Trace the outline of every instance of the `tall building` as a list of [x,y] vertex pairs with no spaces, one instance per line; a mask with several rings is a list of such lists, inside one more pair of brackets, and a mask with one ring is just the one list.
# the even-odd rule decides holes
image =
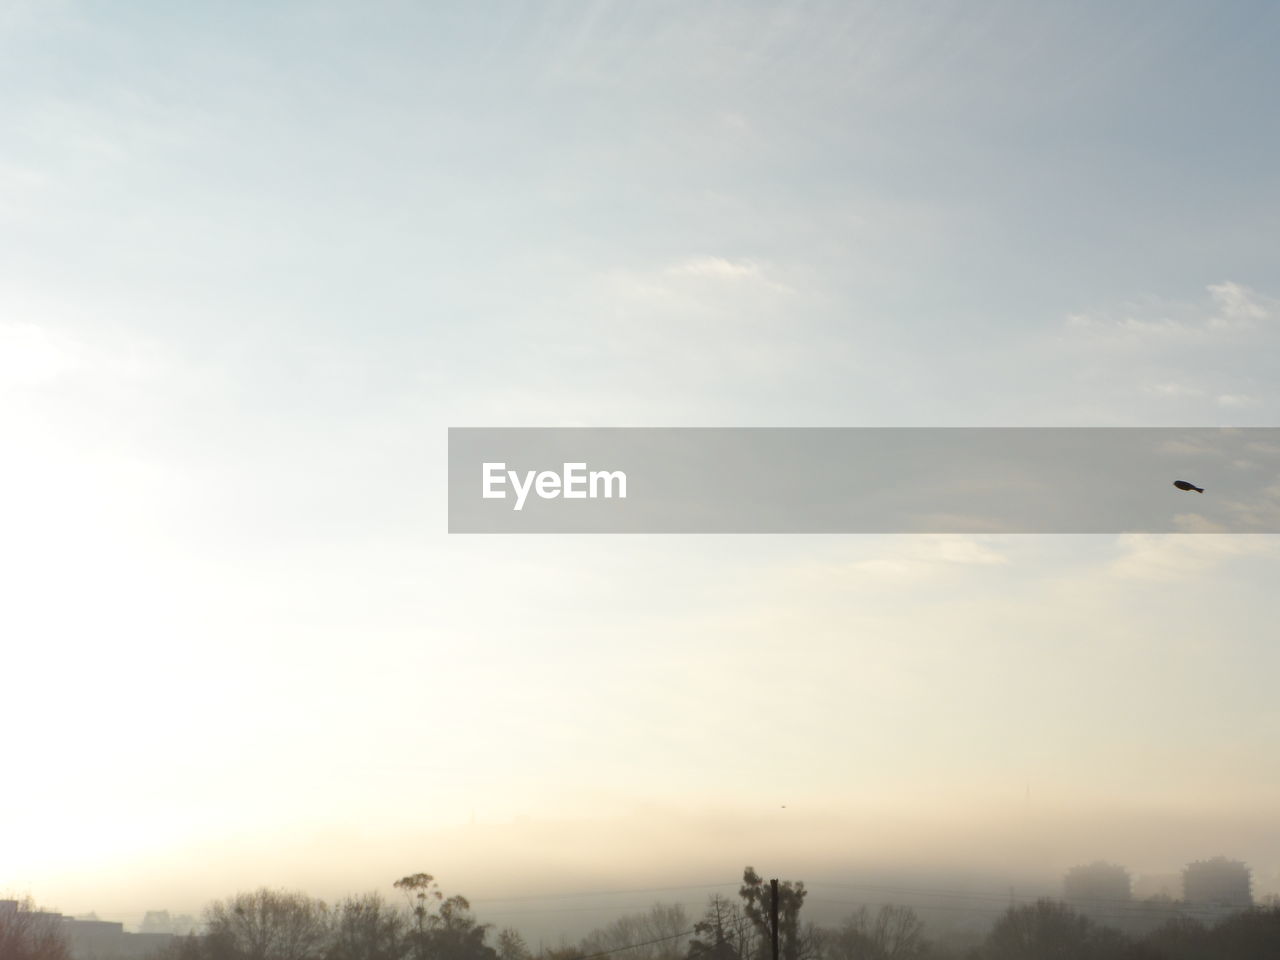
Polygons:
[[1064,900],[1075,909],[1084,914],[1117,914],[1132,903],[1132,888],[1130,875],[1127,869],[1122,866],[1102,861],[1095,862],[1074,867],[1065,874],[1063,884]]
[[1192,862],[1183,871],[1183,900],[1191,907],[1227,913],[1247,909],[1253,906],[1251,871],[1243,862],[1218,856],[1209,860]]

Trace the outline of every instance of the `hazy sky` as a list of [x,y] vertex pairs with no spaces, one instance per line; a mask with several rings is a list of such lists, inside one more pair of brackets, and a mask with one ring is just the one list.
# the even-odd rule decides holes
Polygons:
[[1274,123],[1280,8],[1268,3],[379,3],[14,3],[0,3],[0,707],[11,786],[0,791],[0,883],[63,909],[132,917],[147,908],[191,908],[244,887],[285,882],[328,896],[426,869],[466,894],[533,893],[562,882],[732,881],[743,865],[801,878],[824,850],[855,860],[1014,862],[1054,871],[1100,855],[1164,874],[1217,852],[1249,859],[1265,889],[1280,889],[1280,843],[1258,825],[1280,802],[1277,600],[1280,546],[1275,537],[447,537],[444,451],[447,426],[1275,426],[1280,405],[1280,128]]

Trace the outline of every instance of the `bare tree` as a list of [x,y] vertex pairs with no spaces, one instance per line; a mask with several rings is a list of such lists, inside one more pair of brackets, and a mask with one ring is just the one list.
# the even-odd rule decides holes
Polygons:
[[499,960],[532,960],[532,955],[525,940],[518,931],[510,927],[506,927],[499,932],[497,951]]
[[403,912],[392,907],[376,892],[367,895],[349,897],[335,905],[333,912],[332,937],[326,960],[401,960],[405,951],[405,937],[408,927],[407,920]]
[[1128,948],[1127,940],[1118,931],[1097,925],[1065,904],[1047,899],[1040,899],[1034,903],[1011,907],[992,927],[979,954],[985,960],[1021,960],[1025,958],[1078,957],[1094,960],[1121,960]]
[[161,949],[152,955],[150,960],[212,960],[213,953],[205,938],[192,932],[185,936],[174,936],[167,946]]
[[928,955],[929,946],[924,936],[924,924],[910,907],[895,905],[885,905],[872,917],[865,907],[850,915],[838,929],[829,934],[825,946],[825,960],[914,960]]
[[60,915],[41,911],[28,898],[21,901],[8,900],[0,902],[0,959],[5,960],[70,960],[70,952]]
[[323,901],[313,899],[300,892],[275,891],[264,888],[250,893],[241,893],[227,900],[215,902],[205,912],[207,933],[205,946],[211,960],[323,960],[330,943],[329,913]]
[[692,925],[683,907],[678,904],[655,903],[647,912],[625,915],[598,929],[591,931],[580,943],[581,954],[612,953],[619,950],[619,960],[680,960]]

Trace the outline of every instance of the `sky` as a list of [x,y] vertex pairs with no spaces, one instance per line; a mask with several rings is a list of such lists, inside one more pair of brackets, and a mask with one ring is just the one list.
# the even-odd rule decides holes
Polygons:
[[1266,3],[438,3],[108,4],[11,0],[0,5],[0,718],[13,788],[0,791],[0,884],[62,910],[130,919],[268,884],[335,896],[421,870],[474,897],[733,880],[749,862],[769,876],[902,863],[1057,874],[1099,856],[1159,875],[1218,852],[1250,862],[1258,891],[1280,892],[1280,847],[1266,817],[1280,802],[1275,625],[1280,546],[1274,536],[448,536],[446,429],[469,426],[1275,426],[1280,405],[1280,182],[1274,114],[1280,10]]

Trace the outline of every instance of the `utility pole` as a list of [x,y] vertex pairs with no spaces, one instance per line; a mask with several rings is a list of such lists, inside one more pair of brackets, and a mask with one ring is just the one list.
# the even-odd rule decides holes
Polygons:
[[780,960],[779,955],[779,880],[775,878],[770,880],[771,899],[770,908],[771,952],[772,960]]

